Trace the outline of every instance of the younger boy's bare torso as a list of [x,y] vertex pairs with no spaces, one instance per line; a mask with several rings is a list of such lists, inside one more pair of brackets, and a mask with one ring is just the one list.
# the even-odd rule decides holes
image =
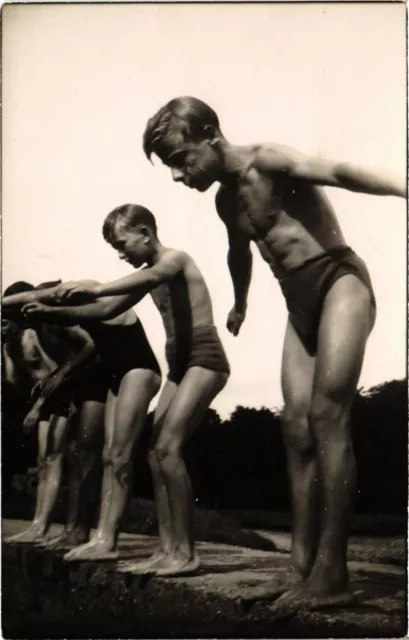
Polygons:
[[68,359],[74,356],[78,349],[70,339],[69,333],[58,327],[41,326],[36,328],[26,327],[14,339],[12,344],[4,342],[2,351],[4,360],[3,364],[4,376],[5,381],[15,387],[23,385],[27,392],[38,382],[45,380],[50,374]]
[[333,209],[322,189],[307,182],[290,178],[277,172],[267,174],[258,160],[259,147],[243,148],[243,156],[248,156],[248,165],[237,185],[221,186],[216,196],[216,207],[220,217],[232,233],[246,238],[256,243],[262,257],[269,265],[276,277],[283,277],[287,271],[301,264],[306,260],[335,246],[345,245],[345,242]]
[[171,338],[178,334],[188,333],[196,327],[213,325],[213,315],[210,295],[205,282],[198,268],[191,257],[183,252],[175,252],[177,259],[181,261],[182,267],[180,272],[167,283],[157,286],[151,293],[152,298],[161,315],[164,325],[167,339]]

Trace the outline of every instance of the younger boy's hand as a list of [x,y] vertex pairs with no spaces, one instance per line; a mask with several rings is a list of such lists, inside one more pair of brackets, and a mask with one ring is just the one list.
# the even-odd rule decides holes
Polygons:
[[98,284],[93,281],[70,281],[60,285],[54,295],[55,299],[59,303],[69,300],[72,302],[76,302],[80,303],[95,299],[98,294],[97,292]]
[[240,330],[241,326],[244,321],[245,317],[245,312],[240,313],[234,308],[228,313],[227,325],[227,329],[235,336],[237,336]]
[[31,409],[30,411],[25,418],[23,424],[23,429],[25,434],[27,434],[31,432],[35,427],[40,417],[40,413],[35,409]]
[[40,318],[46,316],[51,310],[52,312],[52,307],[47,306],[42,303],[36,302],[28,303],[22,307],[22,314],[27,317],[31,318],[35,317],[36,318]]

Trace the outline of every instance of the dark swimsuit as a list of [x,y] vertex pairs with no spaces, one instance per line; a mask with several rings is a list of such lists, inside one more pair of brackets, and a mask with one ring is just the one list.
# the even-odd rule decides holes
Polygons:
[[228,361],[219,337],[216,327],[212,326],[201,326],[193,328],[191,332],[181,334],[167,340],[166,345],[166,356],[169,368],[168,379],[179,385],[188,368],[198,366],[214,371],[223,372],[229,374],[230,370]]
[[95,344],[97,355],[63,383],[46,404],[42,413],[42,419],[48,419],[51,414],[68,415],[72,402],[76,405],[92,400],[104,403],[109,389],[117,396],[121,381],[125,374],[131,370],[138,369],[147,369],[161,375],[158,363],[149,343],[141,323],[138,318],[132,325],[117,325],[98,322],[84,322],[80,325],[87,331]]
[[120,325],[92,322],[81,323],[82,327],[88,332],[95,344],[96,350],[109,377],[110,381],[109,385],[112,391],[117,395],[121,380],[126,373],[135,369],[143,369],[150,370],[161,376],[159,365],[145,333],[142,323],[137,319],[134,323],[127,325]]
[[319,324],[325,298],[332,285],[342,276],[350,274],[355,275],[367,288],[371,296],[372,305],[376,308],[375,296],[369,274],[364,262],[350,247],[342,246],[333,248],[310,259],[293,269],[288,270],[288,275],[278,280],[285,298],[291,322],[308,352],[311,356],[316,354]]

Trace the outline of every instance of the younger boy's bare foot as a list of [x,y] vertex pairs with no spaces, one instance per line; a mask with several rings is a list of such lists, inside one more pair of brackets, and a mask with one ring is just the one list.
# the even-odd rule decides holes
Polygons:
[[118,558],[119,554],[117,550],[114,550],[114,546],[112,543],[100,538],[95,538],[88,542],[73,549],[66,553],[62,558],[66,561],[86,561],[109,560],[114,560]]
[[7,537],[5,540],[6,543],[27,543],[44,541],[45,537],[45,529],[43,525],[32,524],[28,529],[23,532]]
[[168,554],[160,564],[158,564],[155,570],[155,576],[161,576],[165,577],[186,575],[195,573],[200,566],[200,557],[196,554],[191,558],[187,560],[186,556]]
[[154,573],[156,567],[160,565],[168,554],[164,551],[160,549],[147,559],[143,561],[133,562],[124,560],[118,563],[118,568],[122,571],[126,571],[132,573],[143,574]]
[[87,532],[83,529],[76,529],[72,530],[64,529],[59,535],[47,538],[39,545],[47,548],[68,547],[76,547],[82,544],[87,540],[88,536]]

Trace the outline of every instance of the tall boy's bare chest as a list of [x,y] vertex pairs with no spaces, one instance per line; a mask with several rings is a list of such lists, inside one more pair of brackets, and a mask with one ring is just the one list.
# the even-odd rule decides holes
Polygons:
[[282,211],[284,188],[282,182],[260,177],[255,179],[244,181],[235,188],[225,188],[218,196],[218,208],[222,218],[233,218],[240,230],[253,240],[264,235],[277,223],[279,213]]

